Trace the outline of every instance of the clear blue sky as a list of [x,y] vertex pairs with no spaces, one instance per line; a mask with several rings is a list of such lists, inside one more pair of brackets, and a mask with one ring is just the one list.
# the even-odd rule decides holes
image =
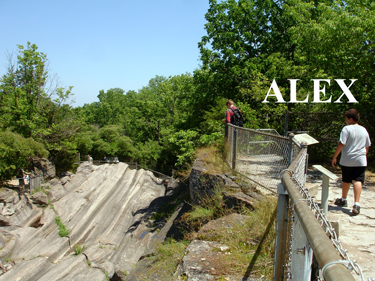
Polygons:
[[205,34],[204,25],[206,21],[204,16],[209,7],[208,0],[60,0],[0,0],[0,63],[0,75],[6,74],[7,52],[17,53],[17,45],[27,45],[28,41],[38,46],[38,51],[46,54],[50,64],[51,73],[58,76],[62,87],[74,86],[75,106],[80,106],[97,101],[98,91],[118,87],[126,91],[133,90],[138,91],[157,75],[165,77],[193,72],[200,65],[198,43]]

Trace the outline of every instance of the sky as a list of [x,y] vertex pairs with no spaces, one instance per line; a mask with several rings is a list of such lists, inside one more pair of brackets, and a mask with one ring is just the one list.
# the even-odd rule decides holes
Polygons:
[[17,45],[27,46],[27,42],[38,45],[38,51],[46,54],[49,64],[49,74],[58,76],[60,86],[66,88],[72,85],[75,102],[73,106],[82,106],[87,103],[99,101],[97,97],[100,90],[106,91],[112,88],[121,88],[126,92],[130,90],[137,91],[148,84],[149,80],[157,75],[166,77],[190,73],[200,67],[198,43],[206,33],[204,27],[206,21],[204,17],[209,7],[208,0],[87,0],[0,0],[0,77],[7,73],[8,53],[18,54]]

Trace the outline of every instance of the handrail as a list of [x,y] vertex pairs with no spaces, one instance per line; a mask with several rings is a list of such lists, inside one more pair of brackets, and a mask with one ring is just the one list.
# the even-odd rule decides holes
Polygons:
[[259,134],[272,137],[273,138],[277,138],[285,140],[289,140],[289,138],[287,137],[272,134],[263,132],[258,130],[250,129],[242,127],[239,127],[234,125],[230,123],[225,124],[228,126],[230,126],[234,128],[239,128],[242,130],[240,131],[256,132],[258,134]]
[[345,280],[355,280],[348,268],[341,263],[339,255],[326,233],[316,219],[309,206],[307,205],[297,187],[292,177],[292,172],[298,161],[304,152],[302,149],[301,151],[291,164],[288,169],[283,172],[282,177],[282,182],[285,188],[286,189],[294,207],[295,212],[303,228],[320,268],[324,268],[323,276],[324,280],[332,281]]

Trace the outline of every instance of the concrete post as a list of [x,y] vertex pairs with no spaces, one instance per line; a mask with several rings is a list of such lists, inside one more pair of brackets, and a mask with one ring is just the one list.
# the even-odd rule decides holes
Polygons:
[[336,180],[337,178],[337,176],[322,166],[320,165],[313,165],[313,167],[320,171],[323,175],[322,187],[321,200],[321,206],[325,215],[327,216],[328,208],[329,187],[329,180]]
[[322,208],[325,215],[327,216],[328,209],[328,205],[329,189],[329,177],[325,174],[323,174],[322,189],[321,204],[323,208]]

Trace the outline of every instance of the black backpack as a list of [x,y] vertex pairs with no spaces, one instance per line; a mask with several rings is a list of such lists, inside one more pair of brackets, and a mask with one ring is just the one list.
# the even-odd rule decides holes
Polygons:
[[242,114],[238,108],[234,109],[231,108],[232,112],[233,110],[233,115],[231,117],[231,121],[230,123],[237,126],[242,127],[243,127],[243,120],[244,122]]

